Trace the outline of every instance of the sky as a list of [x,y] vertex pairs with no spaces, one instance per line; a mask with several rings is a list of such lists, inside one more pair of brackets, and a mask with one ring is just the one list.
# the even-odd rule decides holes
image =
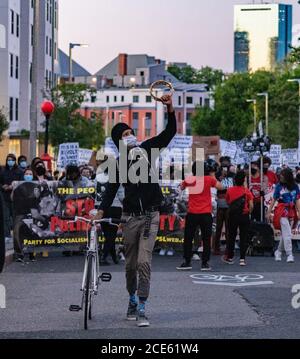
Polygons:
[[[254,2],[245,0],[83,0],[60,0],[59,40],[61,50],[68,51],[69,42],[90,44],[88,48],[74,48],[73,53],[73,58],[93,74],[102,68],[120,53],[135,54],[147,54],[171,62],[186,62],[197,68],[208,65],[229,72],[233,71],[233,4],[244,4]],[[282,0],[281,3],[294,5],[293,14],[293,22],[294,38],[300,37],[300,5],[297,4],[297,0]],[[256,0],[256,4],[262,1]]]

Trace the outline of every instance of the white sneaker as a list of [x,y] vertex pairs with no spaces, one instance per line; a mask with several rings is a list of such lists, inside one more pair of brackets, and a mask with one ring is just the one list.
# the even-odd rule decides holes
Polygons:
[[174,252],[173,249],[170,249],[168,250],[166,255],[169,256],[174,256]]
[[125,257],[123,253],[124,252],[120,252],[119,257],[120,257],[120,261],[124,262],[125,261]]
[[289,255],[287,258],[287,263],[294,263],[295,261],[294,256],[293,255]]
[[196,253],[195,252],[192,258],[194,261],[200,261],[200,256]]
[[281,252],[277,251],[275,253],[275,261],[277,262],[281,262],[282,258],[282,256]]
[[160,256],[165,256],[166,254],[166,250],[165,249],[161,249],[159,253]]

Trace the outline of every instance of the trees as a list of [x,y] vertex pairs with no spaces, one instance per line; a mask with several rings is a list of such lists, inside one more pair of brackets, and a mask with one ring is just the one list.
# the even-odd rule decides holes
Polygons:
[[52,90],[52,100],[55,105],[55,111],[51,119],[49,127],[49,138],[52,145],[57,148],[61,143],[72,142],[79,142],[80,147],[85,148],[99,148],[104,142],[104,131],[101,116],[97,115],[91,120],[85,118],[78,112],[87,95],[91,90],[86,85],[80,84],[63,84]]
[[0,109],[0,142],[2,139],[3,133],[9,128],[9,124],[5,115],[2,109]]

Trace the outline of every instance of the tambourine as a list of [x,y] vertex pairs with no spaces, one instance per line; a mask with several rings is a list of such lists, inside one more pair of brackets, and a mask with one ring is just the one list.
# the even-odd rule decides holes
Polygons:
[[157,101],[161,101],[161,97],[157,97],[155,94],[155,87],[160,85],[163,86],[167,87],[170,91],[169,95],[172,97],[175,91],[173,85],[171,83],[164,80],[158,80],[153,83],[150,88],[150,93],[153,99]]

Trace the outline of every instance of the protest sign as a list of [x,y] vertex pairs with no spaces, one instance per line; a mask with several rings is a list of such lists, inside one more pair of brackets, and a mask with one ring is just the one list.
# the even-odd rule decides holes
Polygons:
[[60,145],[59,150],[58,161],[58,165],[57,163],[58,168],[63,169],[70,164],[78,164],[79,143],[65,143]]
[[274,144],[275,145],[271,145],[270,152],[266,155],[269,156],[272,162],[272,168],[274,168],[274,169],[281,166],[281,155],[282,147],[283,146]]
[[281,153],[281,157],[282,165],[286,165],[291,168],[293,169],[299,165],[298,156],[298,149],[283,149]]
[[93,154],[93,151],[88,149],[79,149],[78,154],[78,164],[79,166],[89,164],[90,161]]

